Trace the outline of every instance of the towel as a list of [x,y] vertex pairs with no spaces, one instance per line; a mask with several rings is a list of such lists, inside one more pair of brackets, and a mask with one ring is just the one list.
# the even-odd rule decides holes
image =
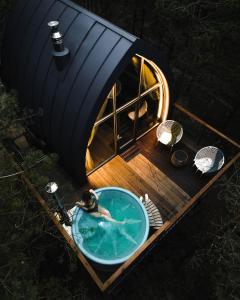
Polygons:
[[163,221],[160,213],[158,209],[154,203],[149,199],[148,194],[145,194],[145,198],[143,199],[142,195],[140,198],[140,199],[143,204],[145,207],[147,211],[149,219],[149,223],[152,228],[153,226],[153,229],[158,229],[163,225]]

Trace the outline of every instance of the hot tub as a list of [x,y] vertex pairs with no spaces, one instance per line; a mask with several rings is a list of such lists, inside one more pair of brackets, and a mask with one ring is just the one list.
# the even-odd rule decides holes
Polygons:
[[108,221],[103,218],[97,218],[92,216],[78,207],[74,211],[72,227],[72,236],[77,246],[84,255],[96,263],[106,265],[116,265],[124,262],[146,241],[149,231],[149,225],[148,216],[145,208],[137,196],[125,189],[114,187],[108,187],[95,190],[99,196],[99,204],[110,211],[112,218],[118,221],[124,221],[124,224],[115,223]]

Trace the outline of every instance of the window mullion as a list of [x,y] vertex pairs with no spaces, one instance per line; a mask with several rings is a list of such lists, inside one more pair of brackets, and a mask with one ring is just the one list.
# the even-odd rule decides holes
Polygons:
[[117,154],[117,146],[118,148],[117,141],[118,143],[117,138],[118,129],[117,126],[117,122],[116,105],[116,95],[117,89],[116,84],[115,82],[113,89],[113,108],[114,124],[114,146],[115,154]]

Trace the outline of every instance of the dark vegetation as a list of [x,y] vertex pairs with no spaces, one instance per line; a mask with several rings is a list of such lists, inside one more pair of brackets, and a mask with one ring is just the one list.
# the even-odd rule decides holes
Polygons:
[[[127,30],[150,41],[165,52],[172,68],[175,81],[176,93],[175,97],[192,111],[239,141],[240,102],[239,98],[240,24],[240,4],[239,0],[199,1],[144,1],[122,0],[118,1],[100,0],[98,1],[77,1],[82,5]],[[147,258],[129,275],[121,286],[117,299],[202,299],[226,299],[235,300],[240,299],[240,168],[239,163],[214,186],[195,209],[154,250],[151,256]],[[18,171],[9,154],[5,149],[6,141],[21,133],[27,118],[18,107],[15,92],[7,93],[2,85],[0,91],[0,235],[1,239],[0,250],[0,299],[98,299],[102,297],[98,292],[76,258],[49,221],[45,214],[24,186],[20,175],[12,175]],[[39,175],[41,171],[50,169],[56,162],[56,155],[47,155],[33,147],[25,153],[23,159],[24,172],[29,175],[40,191],[49,178]],[[0,1],[0,20],[1,38],[11,1]]]

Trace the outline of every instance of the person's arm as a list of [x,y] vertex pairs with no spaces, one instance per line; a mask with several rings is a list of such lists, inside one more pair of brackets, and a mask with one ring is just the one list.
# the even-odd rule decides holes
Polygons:
[[83,208],[84,208],[85,204],[83,201],[80,201],[75,203],[78,207]]
[[99,198],[96,192],[92,189],[90,189],[89,192],[94,195],[97,201],[99,200]]

